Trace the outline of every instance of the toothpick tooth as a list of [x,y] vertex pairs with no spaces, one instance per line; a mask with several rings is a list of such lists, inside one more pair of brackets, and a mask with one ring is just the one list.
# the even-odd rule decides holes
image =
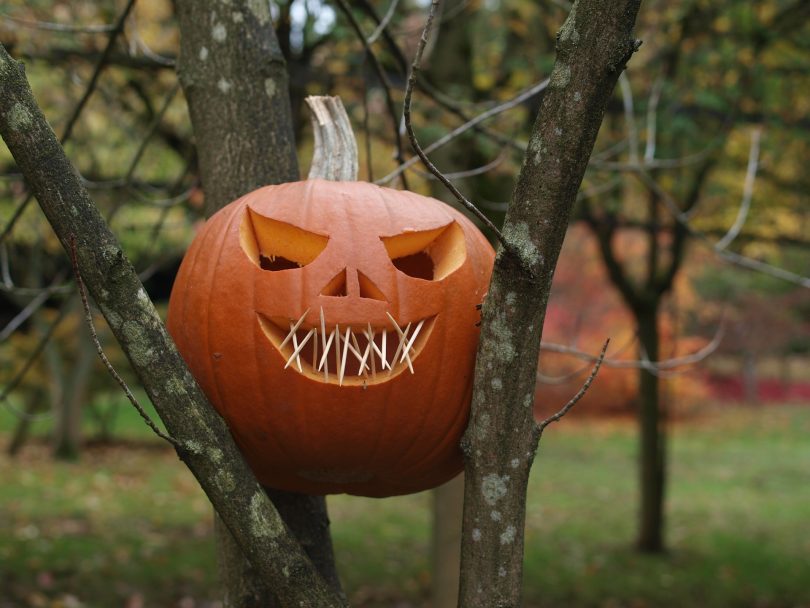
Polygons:
[[382,330],[382,347],[381,358],[383,366],[383,371],[387,367],[391,367],[387,361],[386,355],[387,335],[388,332],[386,330]]
[[348,348],[354,355],[359,361],[362,356],[359,350],[359,346],[356,341],[356,339],[353,333],[349,333],[349,335],[352,339],[353,344],[344,339],[344,348]]
[[358,376],[362,375],[367,364],[366,363],[370,348],[368,344],[361,357],[360,353],[360,349],[359,342],[354,332],[353,331],[351,335],[353,346],[354,344],[353,352],[358,359],[359,363],[359,367]]
[[298,321],[294,324],[290,321],[290,332],[285,339],[278,348],[281,350],[291,338],[295,337],[295,333],[303,322],[310,309],[308,308],[302,315]]
[[329,350],[335,336],[335,329],[330,334],[328,340],[326,340],[323,350],[322,356],[317,369],[320,371],[325,364],[326,369],[325,371],[327,375],[326,377],[328,378],[328,360]]
[[374,350],[376,349],[375,338],[375,333],[372,329],[370,323],[368,325],[368,330],[366,336],[368,340],[368,348],[372,349],[371,352],[371,366],[372,378],[376,380],[376,367],[374,355]]
[[408,352],[409,345],[406,340],[407,336],[407,330],[410,329],[410,323],[409,323],[403,336],[403,340],[400,344],[403,348],[403,354],[400,360],[401,363],[403,357],[406,361],[409,369],[413,375],[414,371],[411,359]]
[[[376,334],[373,330],[370,329],[370,323],[369,325],[369,329],[366,335],[370,339],[370,343],[374,352],[383,360],[383,352],[380,348],[375,342]],[[384,341],[385,332],[386,331],[382,331],[383,339]],[[372,355],[372,363],[374,362],[374,358]],[[385,369],[385,363],[383,363],[383,369]]]
[[346,336],[343,338],[344,342],[344,348],[340,367],[339,378],[339,385],[342,386],[343,379],[344,377],[348,351],[347,347],[349,346],[349,336],[351,331],[351,327],[347,327]]
[[289,332],[279,347],[279,350],[283,349],[283,348],[292,337],[294,337],[296,330],[295,324],[291,321],[290,322],[290,330]]
[[326,332],[324,312],[322,307],[320,307],[320,316],[321,336],[322,344],[324,352],[329,349],[326,345]]
[[[298,346],[297,333],[294,333],[292,340],[293,346],[293,352],[289,360],[285,366],[285,370],[288,365],[293,358],[297,357],[298,351],[299,353]],[[299,371],[301,371],[300,359],[296,359]]]
[[[398,346],[392,359],[391,365],[389,367],[389,375],[394,371],[393,366],[397,361],[400,354],[407,340],[408,333],[410,329],[411,323],[408,323],[404,331],[398,328],[399,338],[400,338]],[[410,363],[410,359],[408,359],[409,365]]]
[[[340,351],[340,333],[339,326],[337,323],[335,326],[335,356],[336,372],[340,371],[341,356]],[[341,375],[338,382],[342,383],[342,377]]]
[[313,341],[312,369],[315,371],[318,360],[318,344],[319,342],[318,337],[317,328],[313,328],[315,334],[315,338]]
[[[293,359],[295,358],[297,362],[300,371],[302,371],[300,360],[300,353],[307,343],[311,337],[318,331],[314,328],[308,332],[304,338],[301,343],[295,345],[295,348],[289,359],[286,364],[284,370],[291,364]],[[294,344],[296,341],[294,338]]]
[[406,358],[408,359],[409,367],[413,373],[413,369],[411,364],[409,351],[410,351],[424,323],[424,318],[417,325],[413,333],[405,347],[402,356],[399,361],[400,363]]

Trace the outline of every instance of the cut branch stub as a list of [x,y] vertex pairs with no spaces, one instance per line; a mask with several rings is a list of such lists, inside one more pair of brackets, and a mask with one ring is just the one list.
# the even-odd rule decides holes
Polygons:
[[308,96],[306,101],[310,109],[315,142],[312,164],[307,179],[318,178],[333,181],[356,181],[358,173],[358,154],[356,140],[346,111],[339,97],[321,96]]

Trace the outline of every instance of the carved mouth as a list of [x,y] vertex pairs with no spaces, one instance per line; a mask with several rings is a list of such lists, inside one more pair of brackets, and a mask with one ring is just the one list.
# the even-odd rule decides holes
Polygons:
[[382,383],[407,370],[414,374],[413,364],[432,333],[436,315],[400,326],[389,313],[389,324],[385,326],[373,326],[369,323],[337,324],[327,325],[321,308],[320,324],[314,326],[303,323],[309,309],[297,321],[281,317],[267,317],[258,313],[259,323],[265,334],[286,361],[285,367],[325,383],[352,386]]

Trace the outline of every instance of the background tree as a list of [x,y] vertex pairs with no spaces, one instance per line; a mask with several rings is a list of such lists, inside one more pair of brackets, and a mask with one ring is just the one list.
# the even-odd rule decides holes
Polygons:
[[[366,3],[338,4],[333,11],[318,3],[301,12],[302,3],[281,3],[275,15],[238,2],[231,11],[219,5],[210,7],[216,17],[211,23],[209,14],[194,18],[195,6],[178,4],[182,27],[192,32],[180,57],[180,69],[195,126],[199,152],[189,144],[190,136],[173,71],[177,34],[170,14],[152,9],[160,3],[129,3],[120,12],[76,7],[71,19],[100,17],[113,25],[93,34],[95,41],[65,49],[37,48],[21,42],[20,56],[48,62],[41,71],[30,70],[32,82],[53,83],[52,63],[65,66],[72,76],[65,89],[84,100],[80,108],[96,103],[100,114],[111,104],[127,118],[109,129],[74,119],[82,112],[65,115],[63,136],[70,152],[118,227],[119,234],[126,242],[127,224],[137,217],[154,222],[154,235],[165,235],[170,218],[184,217],[178,203],[195,209],[204,204],[207,214],[245,190],[267,181],[298,178],[290,133],[303,131],[300,103],[308,87],[329,88],[346,96],[357,124],[363,124],[369,150],[394,149],[393,157],[404,160],[398,113],[389,111],[400,103],[407,68],[417,43],[422,18],[412,18],[409,7],[379,31],[375,40],[369,33],[360,40],[354,26],[358,23],[361,34],[385,23],[382,11]],[[489,335],[490,348],[502,342],[504,323],[513,333],[521,326],[516,317],[532,318],[521,351],[534,367],[532,340],[538,343],[542,310],[526,311],[510,304],[510,294],[525,292],[544,304],[546,295],[518,272],[531,246],[549,246],[547,261],[555,260],[561,234],[527,233],[525,240],[521,220],[534,229],[532,212],[537,201],[527,193],[532,190],[552,199],[554,186],[563,192],[558,201],[567,204],[580,167],[576,162],[569,181],[559,182],[553,165],[545,165],[545,148],[561,134],[547,130],[539,142],[535,133],[550,126],[538,123],[532,139],[532,117],[544,99],[563,100],[571,112],[582,109],[566,97],[566,67],[560,67],[549,91],[541,79],[552,71],[552,61],[538,55],[553,48],[556,28],[565,13],[559,3],[539,4],[506,1],[496,6],[470,7],[462,5],[445,7],[441,17],[442,36],[455,41],[451,47],[462,49],[451,63],[431,43],[424,52],[430,68],[420,79],[413,119],[419,138],[429,140],[453,125],[490,113],[497,117],[502,108],[517,108],[495,128],[479,123],[463,129],[460,146],[441,159],[443,168],[466,170],[464,193],[496,210],[492,215],[497,220],[507,206],[497,202],[507,199],[527,145],[530,151],[523,181],[516,192],[519,209],[512,211],[513,222],[504,229],[504,242],[524,244],[525,251],[508,246],[499,263],[505,276],[514,271],[515,277],[505,285],[485,311],[484,335]],[[628,112],[628,98],[646,89],[632,78],[622,89],[623,97],[615,97],[607,104],[609,119],[589,183],[607,194],[608,204],[585,201],[597,226],[612,216],[617,223],[610,232],[634,230],[655,243],[658,269],[667,277],[668,252],[682,223],[672,221],[665,192],[677,202],[691,175],[710,156],[719,158],[706,174],[711,176],[723,169],[722,192],[709,192],[708,200],[737,202],[741,196],[723,196],[743,182],[740,169],[749,150],[747,133],[728,138],[729,144],[718,154],[710,137],[709,155],[699,154],[692,160],[677,137],[706,133],[699,120],[708,115],[713,126],[721,122],[703,97],[699,103],[685,103],[662,84],[658,93],[652,88],[647,106],[637,104],[644,118],[654,117],[643,137],[659,148],[650,160],[657,162],[666,146],[673,146],[671,168],[681,174],[673,190],[664,166],[644,166],[653,180],[640,182],[628,166],[631,157],[641,162],[640,149],[632,157],[635,108]],[[511,376],[482,371],[476,403],[523,403],[529,393],[534,394],[534,372],[511,370],[520,377],[502,394],[494,388],[506,384]],[[506,577],[489,565],[469,566],[472,552],[468,551],[466,593],[471,594],[474,580],[492,580],[490,601],[513,602],[520,571],[511,569]],[[499,453],[499,466],[479,464],[479,479],[470,481],[473,495],[494,497],[505,487],[504,478],[518,474],[527,475],[529,462],[519,461],[519,472],[512,472],[512,460]],[[653,56],[657,58],[662,32],[685,12],[702,24],[704,8],[688,5],[650,12],[643,29],[654,39]],[[582,35],[580,19],[591,20],[597,10],[584,3],[561,32],[561,53],[578,59],[585,50],[571,48]],[[492,419],[512,429],[515,421],[480,406],[473,420],[481,434],[497,435]],[[520,487],[504,525],[516,529],[516,544],[497,550],[511,553],[505,563],[514,563],[520,553]],[[177,250],[176,240],[155,238],[140,258],[137,244],[124,244],[140,269],[147,270],[156,244]],[[467,545],[477,535],[498,549],[501,538],[512,538],[508,527],[500,530],[475,527],[468,518]],[[720,205],[697,220],[708,234],[727,224],[729,205]],[[385,174],[395,164],[387,154],[366,153],[369,177]],[[282,58],[287,60],[292,76],[292,112],[284,107]],[[560,130],[567,121],[584,118],[567,114],[564,107],[540,115],[543,120],[555,119]],[[568,155],[554,144],[547,159],[581,160],[588,145]],[[537,432],[525,411],[519,421],[528,431],[521,449],[531,447]],[[533,158],[553,177],[545,189],[537,186]],[[133,157],[123,153],[135,133],[141,138],[145,130],[148,135]],[[421,188],[426,174],[410,161],[410,180]],[[709,50],[700,57],[709,66],[716,60],[705,31],[697,28]],[[691,42],[684,37],[659,54],[678,53]],[[251,35],[242,41],[233,34],[247,18]],[[391,28],[404,29],[402,49],[392,43]],[[13,219],[26,193],[17,192],[17,199],[7,206]],[[461,66],[459,74],[472,74],[472,86],[453,74],[453,64]],[[477,460],[476,436],[471,435],[468,450],[471,461]],[[591,107],[586,114],[590,135],[597,112]],[[121,51],[119,34],[126,30],[129,52]],[[52,86],[53,103],[58,104],[64,92]],[[655,108],[666,108],[674,118],[665,121]],[[39,284],[46,288],[56,274],[53,270]],[[274,46],[270,19],[276,28],[279,44]],[[717,31],[722,31],[724,14],[717,13]],[[684,127],[681,109],[687,107],[686,117],[692,126]],[[645,278],[630,267],[628,279]],[[228,161],[219,166],[217,156],[224,150]],[[122,196],[144,205],[120,204]],[[779,17],[778,23],[801,23],[788,17]],[[101,131],[106,135],[101,145],[93,145]],[[222,167],[233,164],[232,172],[217,173]],[[558,229],[565,208],[554,217]],[[544,281],[551,276],[550,264],[542,274]],[[729,12],[745,22],[745,12]],[[261,162],[268,157],[276,159],[272,166]],[[205,195],[199,189],[198,164]],[[461,56],[464,48],[472,51],[466,60]],[[127,93],[119,98],[117,91],[120,84]],[[478,178],[485,171],[490,173],[490,180]],[[206,63],[214,69],[194,70]],[[487,509],[487,505],[479,504],[469,509]],[[787,15],[802,11],[798,4]],[[72,41],[78,37],[75,29],[69,33]],[[783,205],[788,217],[791,212],[790,204]],[[778,163],[778,172],[791,162]],[[607,72],[617,75],[615,63]],[[167,154],[148,154],[158,148]],[[503,101],[495,107],[487,99]],[[686,68],[676,75],[686,79]],[[7,158],[9,172],[16,168]],[[20,251],[18,259],[25,259],[26,251]],[[591,83],[591,73],[581,76]],[[601,176],[609,174],[607,187]],[[51,239],[52,254],[58,245]],[[736,60],[722,54],[732,65]],[[70,266],[62,260],[61,271]],[[316,541],[309,548],[326,544]],[[98,79],[102,71],[110,77]]]

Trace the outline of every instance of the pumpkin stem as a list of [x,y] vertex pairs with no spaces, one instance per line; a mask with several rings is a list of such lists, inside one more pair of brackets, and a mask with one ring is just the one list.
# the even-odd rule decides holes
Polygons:
[[323,96],[308,96],[306,101],[310,109],[315,142],[312,164],[307,179],[321,178],[332,181],[356,181],[358,173],[358,156],[357,145],[347,113],[339,97]]

